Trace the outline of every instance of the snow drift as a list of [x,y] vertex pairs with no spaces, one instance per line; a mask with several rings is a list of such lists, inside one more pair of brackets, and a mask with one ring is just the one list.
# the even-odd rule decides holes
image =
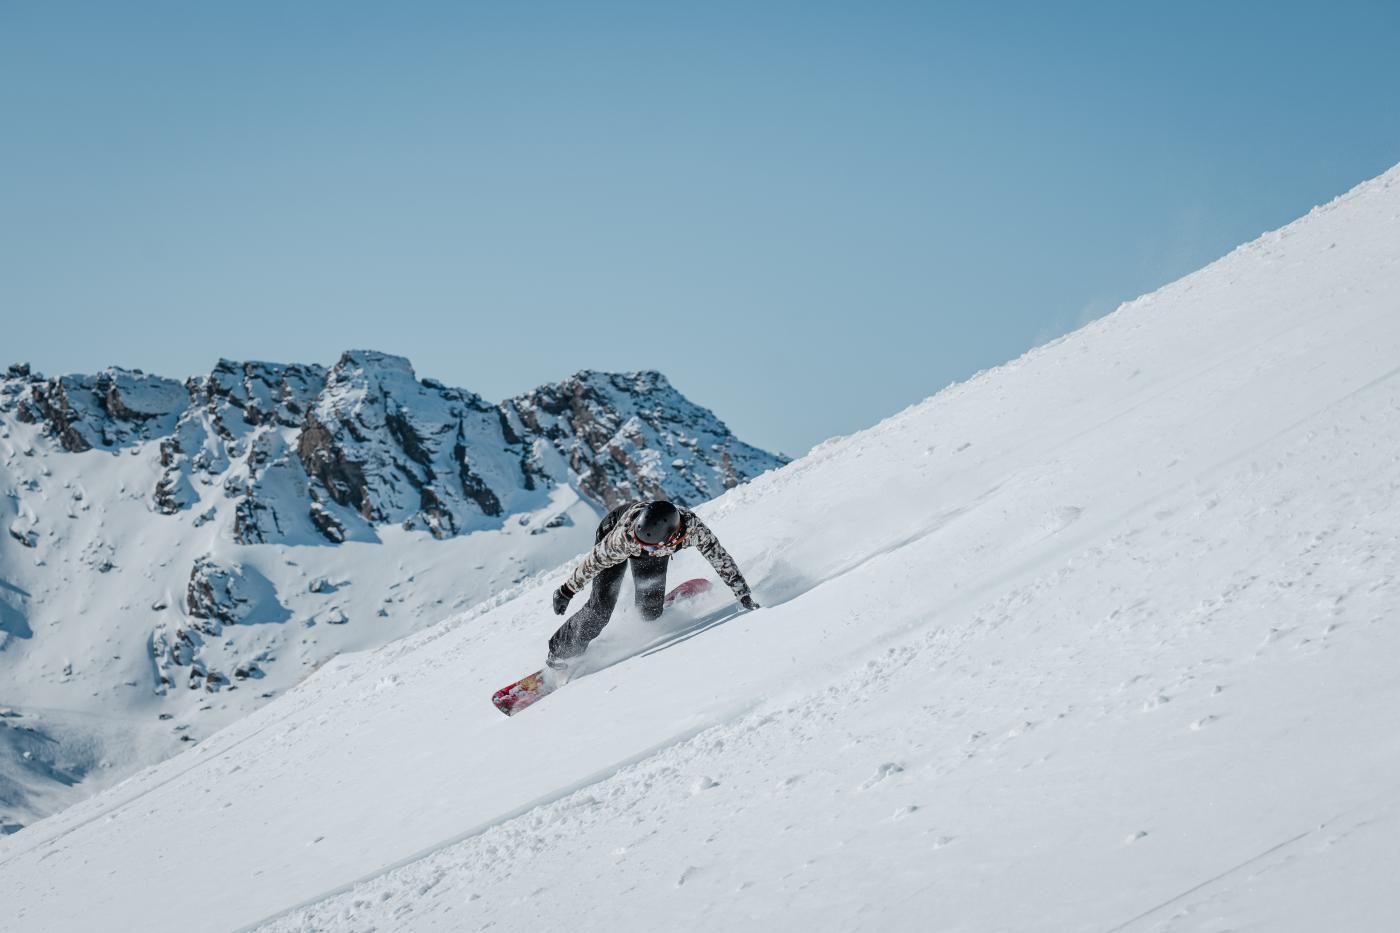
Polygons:
[[[1400,629],[1400,168],[1111,316],[728,493],[700,511],[739,561],[765,608],[668,644],[711,604],[651,627],[620,617],[597,644],[622,662],[601,668],[511,720],[489,706],[490,691],[537,664],[550,628],[548,574],[420,634],[329,664],[300,687],[184,754],[0,843],[0,900],[20,929],[59,931],[105,925],[152,930],[768,929],[927,930],[1394,929],[1399,922],[1400,740]],[[676,581],[702,568],[678,560]]]

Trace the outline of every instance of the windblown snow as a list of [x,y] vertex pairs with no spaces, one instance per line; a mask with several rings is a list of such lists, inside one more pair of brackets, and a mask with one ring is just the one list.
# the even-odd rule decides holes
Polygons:
[[[744,568],[764,609],[730,617],[721,594],[651,626],[622,613],[596,645],[592,672],[511,720],[490,707],[492,690],[539,665],[557,573],[525,582],[477,608],[377,650],[337,657],[299,687],[177,757],[0,842],[0,905],[18,930],[224,930],[731,929],[772,930],[1387,930],[1400,928],[1400,619],[1400,167],[1109,317],[727,493],[699,511]],[[672,569],[676,581],[705,572],[690,553]]]

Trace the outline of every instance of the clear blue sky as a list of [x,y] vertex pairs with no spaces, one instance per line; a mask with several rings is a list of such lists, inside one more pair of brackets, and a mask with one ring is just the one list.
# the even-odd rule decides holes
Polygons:
[[657,368],[751,442],[797,455],[823,437],[857,429],[1180,276],[1400,161],[1400,3],[1159,3],[94,3],[0,1],[0,363],[26,359],[50,374],[120,364],[179,377],[207,370],[218,357],[332,362],[345,347],[369,347],[410,356],[419,372],[497,399],[581,369]]

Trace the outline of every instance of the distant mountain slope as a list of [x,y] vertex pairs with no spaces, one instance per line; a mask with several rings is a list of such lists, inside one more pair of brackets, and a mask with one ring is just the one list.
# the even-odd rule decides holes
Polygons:
[[663,496],[693,506],[785,461],[737,440],[712,413],[681,396],[660,373],[583,373],[499,404],[415,375],[407,359],[351,350],[333,367],[221,361],[210,374],[181,382],[123,369],[48,378],[15,364],[0,381],[0,709],[0,825],[13,829],[193,742],[280,693],[340,651],[373,648],[575,555],[589,545],[596,516],[614,503],[636,496]]

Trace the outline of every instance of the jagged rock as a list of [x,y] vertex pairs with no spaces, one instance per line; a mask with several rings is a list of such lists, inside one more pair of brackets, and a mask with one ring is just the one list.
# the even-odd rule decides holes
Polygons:
[[193,393],[203,401],[203,406],[218,423],[220,433],[232,437],[245,435],[249,429],[274,424],[292,428],[300,427],[305,412],[325,385],[326,369],[316,365],[286,365],[252,361],[246,362],[220,360],[208,377],[194,381]]
[[49,434],[59,439],[62,448],[70,452],[80,452],[90,449],[91,445],[82,434],[74,428],[73,424],[79,417],[79,413],[69,405],[62,382],[48,383],[35,381],[31,385],[26,395],[22,397],[17,408],[17,417],[22,423],[44,423]]
[[193,627],[205,635],[216,636],[221,634],[223,625],[250,622],[270,622],[285,621],[290,615],[279,602],[274,588],[262,575],[251,569],[238,565],[225,566],[203,555],[194,562],[186,592],[186,609],[190,617],[196,620]]
[[658,372],[612,374],[584,371],[558,384],[541,387],[502,404],[502,410],[515,434],[531,439],[531,452],[524,469],[546,483],[564,480],[555,464],[562,460],[577,477],[584,492],[610,507],[633,498],[664,497],[685,506],[695,505],[786,461],[738,441],[712,412],[688,401]]
[[361,464],[347,457],[341,447],[337,445],[331,431],[313,416],[309,415],[298,444],[298,454],[308,475],[318,481],[331,500],[343,506],[351,507],[363,517],[371,521],[383,518],[374,509],[367,481]]
[[253,662],[245,662],[237,666],[234,671],[234,678],[241,681],[251,678],[256,679],[262,678],[265,675],[259,665]]
[[38,534],[31,528],[12,523],[8,528],[9,536],[26,548],[33,548],[37,547],[38,541]]
[[194,562],[186,594],[186,606],[188,614],[197,621],[194,626],[203,633],[216,636],[220,634],[222,623],[234,624],[241,620],[247,611],[247,600],[237,595],[237,582],[242,576],[238,570],[220,566],[207,557],[200,557]]
[[251,497],[246,497],[235,506],[234,515],[233,536],[234,540],[241,544],[265,543],[267,539],[259,523],[259,513],[264,508],[257,500]]
[[98,447],[108,448],[123,447],[171,433],[179,416],[189,403],[189,393],[183,385],[175,381],[114,367],[91,376],[75,375],[48,379],[32,374],[11,377],[26,381],[27,387],[17,406],[17,416],[21,421],[44,424],[48,433],[58,439],[63,450],[80,452]]
[[327,539],[333,543],[342,543],[346,538],[344,526],[338,521],[332,513],[318,502],[312,501],[309,508],[309,517],[315,528]]
[[[554,486],[571,483],[602,507],[643,496],[663,496],[692,506],[785,461],[739,442],[711,412],[686,400],[657,372],[608,374],[586,371],[497,405],[433,379],[418,380],[406,359],[370,351],[346,351],[333,368],[221,360],[209,374],[180,383],[114,367],[92,376],[44,377],[17,363],[0,380],[0,402],[24,421],[41,424],[62,450],[116,449],[158,439],[160,471],[150,494],[154,511],[171,516],[200,507],[196,527],[216,518],[219,494],[233,501],[228,532],[237,544],[375,541],[375,526],[393,524],[443,537],[500,526],[512,514],[540,509]],[[559,526],[551,523],[531,528],[537,534]]]
[[248,544],[292,538],[302,507],[288,500],[304,495],[305,478],[295,457],[289,455],[302,415],[323,384],[326,371],[321,367],[221,360],[209,376],[186,382],[192,405],[182,416],[174,435],[161,445],[163,473],[154,493],[157,507],[168,514],[198,503],[197,485],[215,485],[220,476],[225,496],[239,500],[234,511],[234,540]]
[[541,526],[531,530],[531,535],[538,535],[543,534],[550,530],[565,527],[572,527],[574,523],[572,518],[566,513],[561,513],[551,518]]
[[307,417],[297,446],[300,459],[325,510],[324,499],[344,507],[371,524],[395,523],[445,537],[473,528],[485,527],[504,514],[502,500],[524,484],[518,464],[519,454],[507,440],[498,410],[470,391],[447,388],[430,379],[419,383],[406,359],[366,351],[346,352],[327,376],[326,387]]
[[[235,591],[248,580],[238,568],[221,568],[206,559],[196,563],[196,577],[192,577],[189,612],[196,620],[191,626],[158,624],[152,631],[149,646],[156,672],[155,693],[165,695],[176,682],[178,668],[190,668],[184,679],[188,688],[214,692],[223,687],[233,688],[229,678],[206,662],[206,636],[219,636],[223,625],[244,621],[258,621],[260,612],[265,613],[265,594],[257,593],[258,586],[253,585],[254,598],[237,596]],[[256,663],[240,664],[233,675],[239,679],[264,676]],[[280,621],[275,616],[266,621]]]
[[150,643],[152,658],[158,670],[160,682],[164,686],[168,686],[173,682],[168,673],[168,668],[174,666],[187,666],[193,663],[196,646],[195,636],[181,626],[177,626],[171,633],[164,624],[158,626],[153,630]]
[[[193,488],[184,475],[177,471],[168,469],[158,480],[153,499],[157,508],[162,514],[172,515],[198,501],[192,496]],[[161,442],[161,464],[173,467],[179,452],[177,443],[172,439],[166,439]]]

